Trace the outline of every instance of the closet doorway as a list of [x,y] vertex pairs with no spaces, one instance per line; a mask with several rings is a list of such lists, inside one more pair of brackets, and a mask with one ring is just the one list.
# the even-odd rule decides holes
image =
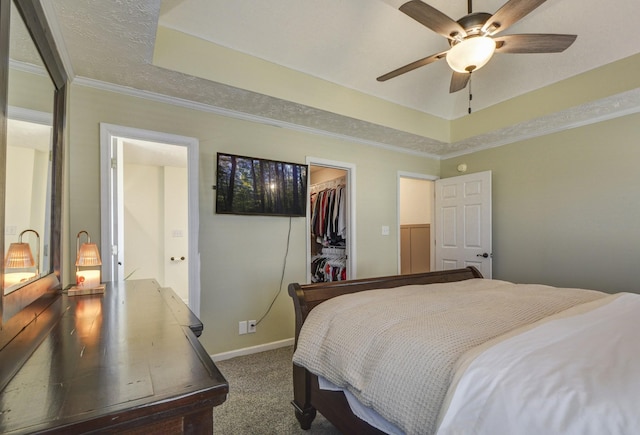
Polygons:
[[355,166],[347,163],[331,161],[315,158],[308,158],[307,163],[309,167],[309,194],[307,218],[307,282],[322,282],[352,279],[356,278],[354,241],[355,239],[355,213],[353,205],[355,201]]
[[420,174],[398,173],[398,195],[399,249],[398,270],[400,274],[421,273],[433,270],[434,264],[433,246],[434,198],[434,185],[435,177]]

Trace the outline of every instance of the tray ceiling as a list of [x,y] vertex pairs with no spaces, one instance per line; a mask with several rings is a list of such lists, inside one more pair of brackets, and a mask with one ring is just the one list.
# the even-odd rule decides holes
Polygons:
[[[292,71],[439,119],[452,122],[467,117],[468,90],[449,95],[450,70],[443,60],[382,83],[375,77],[405,64],[447,48],[446,40],[413,20],[398,10],[399,2],[392,0],[325,0],[318,2],[279,0],[260,2],[249,0],[56,0],[47,7],[66,48],[74,75],[80,79],[124,86],[249,115],[383,145],[439,156],[466,152],[484,146],[509,141],[514,132],[503,129],[452,143],[399,128],[331,112],[318,107],[251,91],[227,84],[158,67],[153,64],[154,45],[158,26],[180,32],[210,43],[286,68]],[[549,0],[504,33],[569,33],[578,35],[576,42],[562,54],[497,55],[472,77],[472,110],[476,112],[640,52],[636,37],[620,37],[620,29],[633,29],[640,14],[640,3],[636,0],[616,0],[609,2],[574,0]],[[595,112],[599,113],[621,100],[625,110],[634,110],[640,99],[634,90],[621,96],[560,112],[560,117],[583,121]],[[466,14],[467,1],[431,0],[430,4],[456,20]],[[494,12],[505,2],[501,0],[475,0],[474,11]],[[562,125],[545,115],[546,120],[532,119],[528,126]]]

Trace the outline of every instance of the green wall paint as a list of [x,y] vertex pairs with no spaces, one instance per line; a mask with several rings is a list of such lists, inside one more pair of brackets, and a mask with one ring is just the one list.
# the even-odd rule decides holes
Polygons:
[[[283,265],[288,228],[288,218],[218,215],[214,213],[215,156],[217,151],[304,163],[308,156],[354,164],[356,169],[357,278],[397,274],[397,171],[439,176],[440,161],[310,134],[236,119],[72,84],[69,117],[69,227],[67,244],[74,246],[76,233],[84,228],[99,243],[101,217],[100,204],[100,161],[99,126],[100,122],[199,138],[200,153],[199,175],[201,280],[202,290],[200,315],[205,327],[201,340],[209,353],[214,354],[292,338],[294,333],[293,308],[285,286],[291,282],[304,282],[306,269],[306,235],[304,218],[293,218],[291,241],[282,291],[268,317],[259,326],[256,334],[238,336],[238,322],[242,320],[259,319],[277,292]],[[73,274],[71,260],[67,259],[64,277],[67,285]],[[388,225],[392,230],[390,236],[381,236],[381,225]]]
[[467,163],[469,173],[487,170],[493,171],[493,224],[494,278],[520,282],[533,282],[561,286],[580,287],[604,290],[609,292],[622,291],[640,292],[636,271],[640,263],[640,169],[640,113],[446,160],[441,165],[442,178],[459,175],[456,169],[459,163]]
[[[258,327],[257,334],[238,336],[238,320],[259,319],[278,290],[288,228],[287,218],[227,216],[215,215],[212,186],[215,182],[214,156],[218,151],[305,163],[307,156],[350,163],[356,166],[356,248],[358,278],[397,273],[397,171],[447,177],[458,175],[457,164],[466,162],[470,172],[493,171],[493,224],[494,276],[499,279],[619,291],[640,291],[635,281],[635,270],[640,262],[640,194],[640,172],[635,167],[640,158],[640,114],[635,114],[442,161],[208,113],[74,84],[70,90],[67,166],[68,179],[64,234],[63,258],[68,258],[78,230],[86,229],[97,239],[100,232],[99,122],[195,137],[200,141],[200,186],[201,316],[206,328],[201,340],[211,355],[293,337],[293,311],[285,286],[269,316]],[[533,113],[536,117],[568,106],[556,96],[570,95],[569,105],[639,86],[629,68],[636,71],[640,56],[634,56],[565,83],[570,89],[554,96],[558,88],[545,89],[444,125],[454,140],[525,119]],[[292,220],[292,237],[284,282],[305,281],[306,234],[304,218]],[[402,110],[392,116],[390,106],[373,114],[364,102],[354,101],[353,106],[364,105],[362,118],[374,121],[389,110],[388,126],[399,120],[423,131],[435,126],[435,136],[443,135],[440,124],[422,124],[412,116],[404,117]],[[596,75],[607,84],[600,90],[585,89]],[[69,259],[64,266],[66,285],[72,275],[72,263]],[[389,225],[391,236],[380,235],[381,225]]]

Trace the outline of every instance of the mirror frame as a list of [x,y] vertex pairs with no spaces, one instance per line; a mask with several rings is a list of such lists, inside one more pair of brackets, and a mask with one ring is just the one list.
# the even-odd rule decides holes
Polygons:
[[[54,85],[52,138],[51,205],[51,237],[50,244],[51,272],[11,293],[0,298],[0,350],[57,299],[61,292],[61,268],[62,194],[64,146],[67,98],[67,87],[68,77],[46,19],[44,11],[39,0],[15,0],[14,4],[26,26]],[[0,0],[0,206],[4,211],[5,203],[7,129],[10,17],[12,0]],[[4,229],[0,233],[0,244],[3,248],[4,259]],[[5,229],[4,212],[0,216],[0,228]],[[4,260],[0,265],[0,278],[4,279]]]

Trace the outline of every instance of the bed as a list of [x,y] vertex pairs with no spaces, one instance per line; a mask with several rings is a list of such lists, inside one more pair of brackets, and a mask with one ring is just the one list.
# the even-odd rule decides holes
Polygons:
[[562,433],[628,433],[640,427],[640,415],[635,408],[640,401],[640,341],[634,335],[640,328],[640,295],[625,293],[612,295],[594,290],[558,288],[484,279],[475,267],[418,274],[288,286],[294,304],[296,327],[293,369],[294,411],[302,429],[309,429],[318,411],[345,434]]

